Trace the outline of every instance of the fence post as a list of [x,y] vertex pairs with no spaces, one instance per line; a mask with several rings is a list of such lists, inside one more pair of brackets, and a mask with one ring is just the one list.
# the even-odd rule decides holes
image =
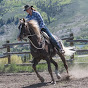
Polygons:
[[[72,32],[70,35],[70,40],[73,40],[74,38],[74,36]],[[74,46],[74,43],[72,42],[70,42],[70,46]]]
[[[70,40],[73,40],[74,38],[74,36],[72,32],[70,35]],[[70,57],[71,61],[75,60],[74,59],[74,54]],[[70,46],[74,46],[74,42],[70,42]]]
[[[9,56],[8,54],[8,64],[11,64],[10,54]],[[7,53],[10,52],[10,46],[7,46]],[[6,41],[6,43],[9,43],[9,41]]]
[[25,63],[27,59],[26,56],[25,54],[23,62]]

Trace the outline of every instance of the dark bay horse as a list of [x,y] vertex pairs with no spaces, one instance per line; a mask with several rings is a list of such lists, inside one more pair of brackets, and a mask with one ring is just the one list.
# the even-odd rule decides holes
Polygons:
[[25,22],[25,19],[20,19],[20,24],[18,28],[19,28],[19,31],[18,40],[22,40],[24,37],[28,37],[30,44],[31,53],[34,59],[33,60],[33,64],[32,66],[37,76],[41,82],[44,82],[44,78],[40,76],[41,75],[37,72],[36,67],[36,66],[41,59],[46,60],[46,61],[48,65],[48,70],[50,74],[52,81],[50,82],[55,83],[55,81],[53,77],[51,66],[51,63],[53,63],[55,67],[55,72],[58,79],[61,78],[61,77],[58,71],[58,64],[51,58],[54,56],[57,54],[58,54],[63,62],[65,68],[67,72],[68,75],[68,68],[64,55],[57,51],[55,47],[50,43],[49,38],[45,38],[44,40],[44,36],[41,34],[40,29],[36,21],[34,20],[28,21],[30,22]]

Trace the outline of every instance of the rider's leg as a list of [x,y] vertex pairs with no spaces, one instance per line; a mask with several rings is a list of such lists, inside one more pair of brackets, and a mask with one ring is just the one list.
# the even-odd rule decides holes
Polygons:
[[50,32],[48,28],[42,28],[41,31],[44,31],[46,33],[48,33],[46,34],[50,37],[50,41],[54,44],[58,51],[61,51],[59,52],[63,53],[63,50],[60,45],[59,42],[57,42]]

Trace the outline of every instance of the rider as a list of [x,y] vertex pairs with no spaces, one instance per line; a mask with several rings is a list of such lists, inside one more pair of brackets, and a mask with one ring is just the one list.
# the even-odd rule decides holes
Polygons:
[[26,17],[27,21],[29,21],[33,19],[37,21],[42,32],[43,30],[46,34],[47,32],[47,34],[50,38],[50,40],[55,47],[56,47],[59,52],[64,53],[64,51],[61,47],[60,45],[54,38],[47,27],[46,27],[42,17],[39,12],[34,9],[33,6],[25,5],[24,8],[24,12],[25,10],[28,14]]

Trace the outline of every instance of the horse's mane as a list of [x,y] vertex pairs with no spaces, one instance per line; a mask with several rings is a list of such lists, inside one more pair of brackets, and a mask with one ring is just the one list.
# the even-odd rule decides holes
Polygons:
[[35,33],[38,37],[39,39],[41,37],[40,32],[40,28],[36,20],[31,20],[28,22],[31,29],[34,30]]

